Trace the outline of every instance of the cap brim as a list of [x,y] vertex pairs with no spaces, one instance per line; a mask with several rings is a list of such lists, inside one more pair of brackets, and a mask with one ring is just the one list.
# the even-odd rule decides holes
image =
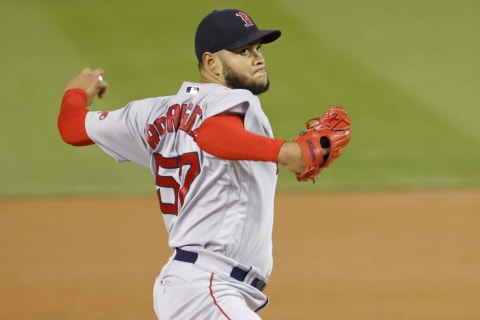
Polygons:
[[278,39],[281,35],[281,30],[258,30],[255,32],[251,33],[244,37],[239,39],[224,48],[228,50],[233,50],[255,42],[261,40],[263,44],[270,43]]

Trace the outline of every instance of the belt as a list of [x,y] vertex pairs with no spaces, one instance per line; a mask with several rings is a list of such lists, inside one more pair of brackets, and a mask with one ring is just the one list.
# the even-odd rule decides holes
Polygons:
[[[198,258],[198,253],[184,250],[176,248],[176,252],[173,259],[179,261],[195,264]],[[236,280],[241,282],[245,282],[246,278],[250,271],[250,270],[246,271],[238,267],[233,267],[230,273],[230,277]],[[260,279],[255,277],[250,281],[246,283],[261,291],[265,290],[266,284],[264,281]]]

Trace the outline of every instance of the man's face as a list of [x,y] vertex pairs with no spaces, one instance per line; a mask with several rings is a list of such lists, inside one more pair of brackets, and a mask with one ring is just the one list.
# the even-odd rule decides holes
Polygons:
[[253,94],[258,95],[268,90],[270,84],[266,70],[265,61],[260,51],[261,45],[260,41],[232,51],[222,50],[220,55],[220,59],[222,63],[224,81],[226,86],[233,89],[245,89],[250,90]]

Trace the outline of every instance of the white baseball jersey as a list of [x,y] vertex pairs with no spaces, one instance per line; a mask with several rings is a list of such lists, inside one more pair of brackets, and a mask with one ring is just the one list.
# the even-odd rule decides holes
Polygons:
[[161,210],[169,236],[169,246],[173,248],[187,246],[204,248],[227,256],[243,264],[258,267],[267,278],[272,270],[272,236],[274,195],[277,179],[277,164],[272,162],[252,161],[229,161],[220,159],[201,150],[193,138],[193,132],[206,118],[223,113],[233,113],[244,114],[244,129],[264,136],[273,137],[271,126],[261,107],[260,100],[248,90],[232,89],[216,84],[184,82],[177,95],[133,101],[121,109],[108,112],[89,112],[86,119],[86,129],[90,139],[119,161],[130,161],[150,169],[154,177]]

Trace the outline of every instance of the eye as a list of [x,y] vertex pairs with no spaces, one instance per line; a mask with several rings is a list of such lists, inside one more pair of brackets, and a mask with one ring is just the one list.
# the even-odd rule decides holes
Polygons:
[[241,49],[238,53],[243,56],[248,56],[250,53],[250,49],[246,47],[246,48]]

